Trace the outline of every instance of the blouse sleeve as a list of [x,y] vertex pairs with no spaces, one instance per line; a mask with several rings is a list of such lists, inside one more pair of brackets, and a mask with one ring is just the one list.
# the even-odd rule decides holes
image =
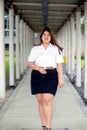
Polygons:
[[28,57],[28,62],[31,61],[35,61],[35,54],[36,56],[35,52],[35,48],[33,47],[30,52],[29,56]]
[[58,48],[56,48],[56,63],[63,63],[64,62],[62,54],[59,53]]

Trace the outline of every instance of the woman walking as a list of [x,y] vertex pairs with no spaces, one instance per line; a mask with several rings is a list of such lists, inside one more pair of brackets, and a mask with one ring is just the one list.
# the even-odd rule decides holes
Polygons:
[[31,91],[32,95],[35,95],[37,99],[38,103],[38,107],[42,124],[42,129],[45,130],[51,130],[52,117],[53,113],[53,104],[52,106],[53,99],[55,96],[58,86],[61,87],[63,87],[63,73],[62,66],[63,58],[61,54],[62,49],[57,43],[54,37],[52,32],[51,31],[47,26],[46,28],[44,28],[40,36],[40,44],[38,46],[34,46],[31,50],[30,54],[28,58],[28,62],[31,69],[32,67],[31,78]]

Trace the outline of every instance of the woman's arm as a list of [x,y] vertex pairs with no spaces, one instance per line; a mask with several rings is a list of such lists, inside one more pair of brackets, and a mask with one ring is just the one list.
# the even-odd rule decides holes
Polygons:
[[30,67],[31,68],[34,70],[40,71],[39,70],[39,66],[38,66],[33,62],[28,62],[28,64]]
[[46,72],[44,68],[36,65],[35,62],[33,62],[29,61],[28,64],[30,67],[31,68],[34,70],[36,70],[43,74],[46,74]]
[[59,87],[63,87],[64,83],[63,78],[63,72],[62,63],[58,63],[57,65],[58,73]]

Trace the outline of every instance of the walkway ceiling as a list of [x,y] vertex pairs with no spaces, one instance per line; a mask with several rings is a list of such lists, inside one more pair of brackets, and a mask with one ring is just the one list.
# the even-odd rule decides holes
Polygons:
[[78,7],[82,7],[80,8],[83,12],[83,8],[84,0],[5,0],[5,5],[6,9],[7,7],[9,8],[14,7],[15,12],[21,15],[19,16],[24,19],[24,22],[25,20],[27,24],[31,27],[34,32],[39,32],[41,31],[43,27],[47,26],[51,28],[55,33],[63,26],[66,21],[71,15],[71,14],[75,12]]

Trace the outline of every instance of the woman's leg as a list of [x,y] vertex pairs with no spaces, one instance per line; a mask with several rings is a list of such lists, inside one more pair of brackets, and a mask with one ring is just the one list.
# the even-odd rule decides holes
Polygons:
[[44,109],[42,101],[42,94],[36,94],[37,102],[38,100],[38,105],[39,113],[41,118],[42,126],[46,126],[46,117],[44,111]]
[[53,107],[52,103],[54,96],[51,94],[43,94],[42,97],[42,102],[44,109],[44,110],[46,117],[46,126],[47,128],[51,128],[51,124],[53,112]]

